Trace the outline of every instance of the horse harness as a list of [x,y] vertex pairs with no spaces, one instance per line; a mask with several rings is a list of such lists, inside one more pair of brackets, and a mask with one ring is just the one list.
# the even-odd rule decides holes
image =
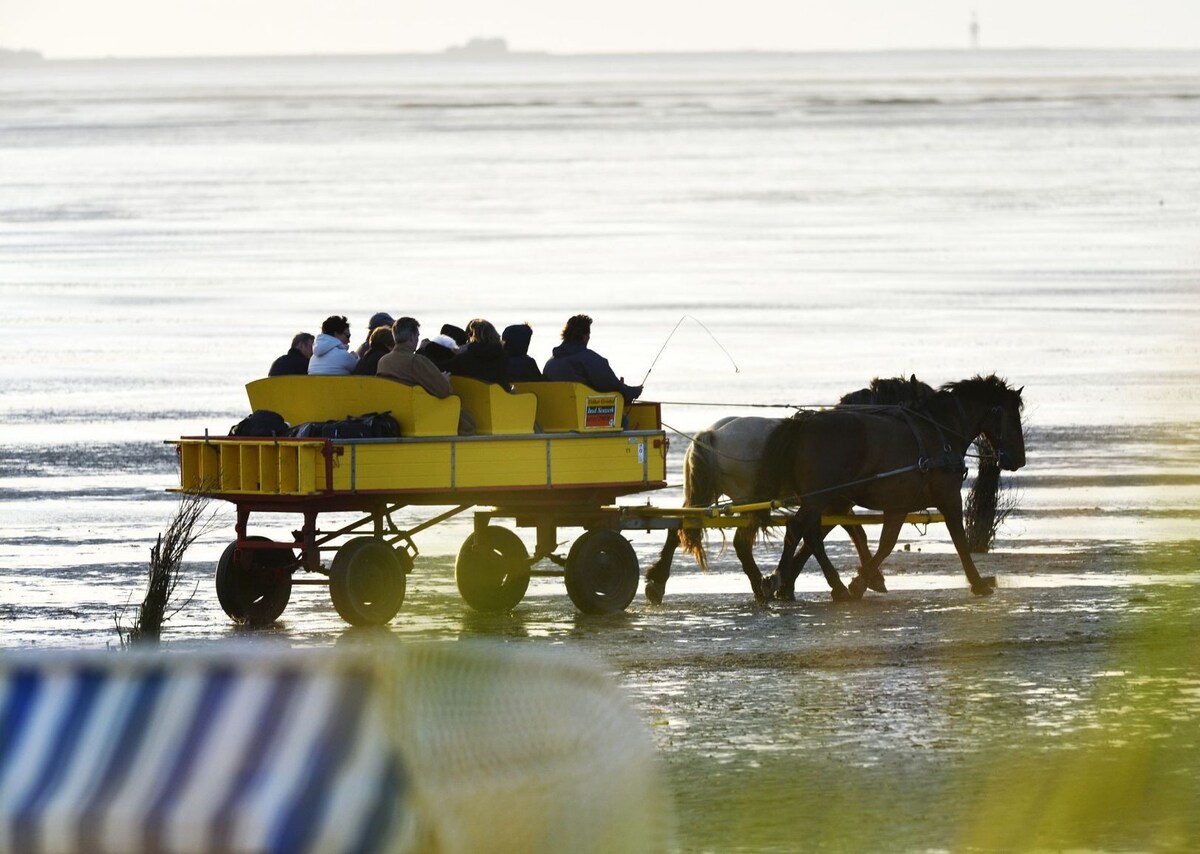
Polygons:
[[[901,407],[900,412],[913,435],[918,447],[918,458],[915,468],[925,474],[936,468],[941,468],[960,473],[964,480],[968,472],[965,462],[965,447],[962,455],[955,454],[951,445],[947,439],[942,425],[937,421],[926,416],[922,419],[933,425],[937,435],[937,440],[941,447],[940,457],[935,459],[927,453],[921,432],[918,428],[913,412],[908,407]],[[963,423],[967,420],[961,402],[953,398]]]
[[[935,420],[925,415],[913,412],[908,406],[885,407],[898,410],[912,433],[918,448],[918,458],[916,463],[831,487],[815,490],[794,497],[798,500],[809,498],[919,470],[925,476],[936,469],[944,469],[958,473],[964,481],[969,471],[965,463],[965,447],[963,454],[956,454],[945,435],[948,429]],[[927,453],[921,431],[918,427],[917,415],[934,427],[941,449],[940,456],[935,458]],[[953,399],[963,423],[967,421],[966,413],[957,397]],[[962,438],[967,438],[956,431],[948,431]]]

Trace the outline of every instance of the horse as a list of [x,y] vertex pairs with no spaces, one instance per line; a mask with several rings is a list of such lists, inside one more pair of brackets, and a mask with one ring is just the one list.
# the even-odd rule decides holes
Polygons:
[[[768,438],[786,419],[751,416],[723,418],[695,435],[684,458],[684,507],[708,506],[726,494],[734,504],[758,501],[758,468]],[[682,528],[678,531],[669,531],[657,562],[646,573],[645,595],[652,604],[661,604],[676,547],[682,545],[703,570],[708,567],[701,529]],[[837,406],[888,406],[918,402],[934,394],[934,389],[914,376],[906,378],[873,379],[869,387],[846,394]],[[762,525],[738,527],[733,538],[734,548],[757,601],[766,601],[761,573],[753,557],[752,547]],[[847,526],[846,530],[859,553],[861,563],[866,566],[871,556],[862,526]],[[790,599],[788,589],[777,586],[774,595]],[[882,575],[875,573],[878,580],[872,579],[872,590],[882,586]],[[807,559],[807,553],[803,551],[797,560]]]
[[779,580],[791,566],[797,545],[802,541],[817,558],[836,601],[862,597],[862,583],[851,582],[853,589],[846,588],[825,552],[823,542],[831,527],[822,525],[822,516],[855,505],[884,512],[884,520],[878,550],[861,569],[859,578],[869,577],[892,550],[907,513],[933,506],[942,514],[973,594],[991,595],[995,579],[983,579],[973,563],[964,531],[961,486],[966,470],[964,460],[967,449],[981,435],[993,446],[1000,468],[1014,472],[1026,463],[1021,417],[1023,388],[1014,390],[995,374],[949,383],[915,407],[888,412],[841,409],[802,412],[780,424],[769,436],[760,461],[758,494],[795,493],[800,507],[788,522],[781,557],[773,578]]

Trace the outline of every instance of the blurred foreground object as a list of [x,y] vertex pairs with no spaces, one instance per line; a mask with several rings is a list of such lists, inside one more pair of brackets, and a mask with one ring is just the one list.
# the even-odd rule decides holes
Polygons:
[[0,660],[0,852],[420,852],[663,851],[669,847],[673,829],[669,802],[650,737],[619,689],[595,663],[563,652],[459,642],[439,644],[344,645],[335,650],[301,651],[240,643],[185,653],[9,653]]

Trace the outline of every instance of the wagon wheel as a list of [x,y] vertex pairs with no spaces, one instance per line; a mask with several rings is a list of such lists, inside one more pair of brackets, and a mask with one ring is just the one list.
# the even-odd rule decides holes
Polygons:
[[370,537],[359,537],[350,540],[338,549],[330,568],[329,592],[332,602],[339,615],[348,623],[356,626],[385,624],[392,619],[401,607],[406,591],[406,574],[412,567],[411,557],[406,553],[398,552],[382,540]]
[[579,610],[587,614],[608,614],[623,611],[632,601],[637,591],[639,580],[639,568],[637,556],[631,544],[620,534],[613,530],[599,529],[586,532],[575,541],[568,555],[565,568],[565,581],[568,594]]
[[[237,561],[237,543],[233,542],[227,546],[218,561],[215,576],[215,583],[218,600],[226,614],[238,623],[255,626],[270,625],[283,613],[289,600],[292,583],[291,572],[283,568],[295,560],[294,552],[289,548],[262,550],[243,549]],[[247,539],[266,542],[268,538],[255,536]]]
[[497,526],[487,526],[484,544],[477,545],[475,532],[466,538],[459,552],[455,567],[455,578],[460,594],[470,607],[480,612],[498,612],[510,610],[520,602],[526,591],[531,577],[527,550],[518,536],[510,530]]

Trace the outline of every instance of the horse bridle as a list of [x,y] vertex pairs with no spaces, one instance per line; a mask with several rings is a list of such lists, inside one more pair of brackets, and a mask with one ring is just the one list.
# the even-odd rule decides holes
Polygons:
[[[926,454],[920,433],[913,422],[912,416],[920,417],[934,427],[945,456],[944,467],[949,468],[956,463],[965,480],[967,472],[965,461],[966,450],[975,439],[984,432],[983,428],[989,418],[998,416],[998,429],[995,437],[996,453],[1004,445],[1006,420],[1002,417],[1004,408],[1001,404],[996,404],[987,410],[980,418],[971,435],[947,427],[926,413],[903,408],[902,412],[918,444],[918,455],[917,469],[927,474],[935,465],[931,457]],[[967,425],[969,421],[966,411],[958,397],[952,394],[951,399],[954,403],[960,418],[960,424]],[[955,453],[946,437],[947,433],[957,437],[964,442],[964,452],[960,455]]]

